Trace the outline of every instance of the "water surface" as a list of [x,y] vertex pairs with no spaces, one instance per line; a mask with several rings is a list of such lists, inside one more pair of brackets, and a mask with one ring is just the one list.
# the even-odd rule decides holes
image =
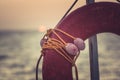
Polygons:
[[[36,31],[22,32],[12,32],[8,31],[10,32],[0,32],[0,80],[35,80],[35,68],[38,57],[39,57],[41,48],[40,49],[39,42],[42,37],[44,33],[34,32]],[[108,34],[100,34],[98,35],[98,39],[99,47],[98,45],[99,51],[99,56],[100,74],[100,80],[120,80],[120,59],[120,37],[116,35],[106,33]],[[88,45],[87,40],[86,43],[86,47],[85,51],[82,51],[77,61],[77,64],[79,72],[79,79],[82,80],[90,80],[89,62]],[[40,63],[40,68],[39,73],[40,79],[42,80],[41,75],[41,67],[42,65]]]

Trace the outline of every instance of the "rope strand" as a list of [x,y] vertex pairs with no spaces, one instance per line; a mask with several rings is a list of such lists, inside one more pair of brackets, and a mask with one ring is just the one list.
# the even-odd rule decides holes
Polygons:
[[75,37],[61,30],[56,28],[55,30],[59,31],[60,32],[73,39],[75,39]]
[[39,67],[39,64],[41,60],[43,55],[41,54],[38,60],[36,67],[36,80],[38,80],[38,73],[39,69],[38,71]]
[[[76,80],[78,80],[78,72],[77,67],[75,63],[80,53],[77,54],[73,59],[66,53],[65,49],[64,49],[67,43],[55,32],[55,30],[60,32],[69,37],[73,39],[75,39],[75,37],[59,29],[50,29],[47,31],[47,35],[46,33],[44,37],[47,37],[47,41],[43,44],[42,49],[42,50],[47,49],[53,49],[54,50],[67,60],[69,62],[70,62],[75,69]],[[37,76],[38,72],[38,66],[41,59],[43,55],[42,54],[44,53],[42,53],[37,63],[36,70],[36,80],[38,80],[38,74]],[[52,31],[58,38],[59,39],[51,38],[49,36]]]

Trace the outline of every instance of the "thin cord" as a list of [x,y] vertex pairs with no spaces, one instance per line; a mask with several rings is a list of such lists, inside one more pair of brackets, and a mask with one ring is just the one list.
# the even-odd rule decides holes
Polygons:
[[41,54],[37,62],[36,69],[36,80],[38,80],[38,73],[39,69],[38,71],[39,67],[39,64],[41,60],[43,55]]
[[115,0],[118,1],[120,4],[120,0]]
[[75,39],[75,37],[67,33],[66,32],[56,28],[57,29],[53,29],[56,30],[68,36],[73,39]]
[[[46,33],[46,35],[50,36],[48,35],[51,31],[52,32],[59,38],[59,40],[57,39],[48,37],[48,38],[47,42],[44,43],[42,49],[42,50],[47,49],[53,49],[54,50],[67,60],[69,62],[70,62],[75,69],[76,80],[78,80],[78,73],[76,63],[75,65],[76,60],[78,57],[80,53],[77,54],[73,59],[68,55],[64,49],[67,43],[54,31],[57,29],[50,29],[48,33],[47,35]],[[72,38],[72,39],[76,38],[71,35],[59,29],[56,30],[59,31],[65,35]],[[38,73],[37,71],[36,73]],[[37,75],[37,77],[38,77],[38,76]]]
[[53,29],[53,33],[65,44],[67,43],[56,33]]
[[60,20],[57,25],[63,20],[70,11],[74,6],[77,2],[79,0],[75,0],[73,3],[64,15]]
[[[67,60],[69,62],[70,62],[75,69],[76,80],[78,80],[78,74],[77,67],[75,63],[80,53],[79,51],[78,53],[73,59],[66,53],[65,49],[64,49],[67,43],[60,37],[58,33],[55,32],[55,30],[56,30],[71,38],[72,38],[74,41],[75,37],[59,29],[49,29],[45,35],[47,35],[43,37],[47,37],[47,41],[43,44],[42,49],[41,53],[42,51],[42,53],[39,58],[36,66],[36,80],[38,80],[38,74],[39,64],[42,57],[44,53],[43,52],[44,49],[53,49],[54,50]],[[58,38],[59,39],[51,38],[49,36],[51,32],[57,36]]]
[[61,19],[60,21],[62,21],[65,17],[67,15],[77,2],[79,0],[75,0],[73,4],[72,4],[68,10]]
[[78,72],[77,67],[78,66],[74,65],[75,69],[76,80],[78,80]]

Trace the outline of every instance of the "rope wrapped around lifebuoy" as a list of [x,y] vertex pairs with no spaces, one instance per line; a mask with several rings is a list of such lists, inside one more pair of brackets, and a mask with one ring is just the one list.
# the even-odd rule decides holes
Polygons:
[[[46,34],[44,38],[47,36],[45,43],[43,47],[42,53],[43,59],[42,72],[43,80],[73,80],[72,71],[72,67],[73,65],[76,67],[74,60],[75,59],[76,61],[76,55],[69,55],[69,51],[68,53],[67,50],[61,49],[61,47],[63,48],[66,44],[67,43],[73,43],[74,38],[78,38],[84,41],[85,40],[94,35],[99,33],[108,32],[114,33],[118,35],[120,35],[120,4],[116,3],[108,2],[98,2],[100,3],[95,3],[87,5],[77,9],[71,13],[66,17],[57,25],[55,29],[53,29]],[[68,55],[67,57],[71,58],[67,60],[68,59],[62,56],[67,55]],[[59,51],[56,50],[60,49],[62,51],[59,55]],[[78,76],[77,74],[76,78],[78,80]],[[69,33],[71,35],[68,37]],[[84,44],[82,47],[84,48]],[[73,38],[69,37],[72,36]],[[60,37],[60,38],[58,37],[59,35]],[[65,35],[68,34],[67,36]],[[52,49],[51,47],[52,45]],[[77,73],[77,71],[75,72]],[[61,32],[62,31],[64,32]],[[64,52],[65,51],[65,54]],[[77,56],[78,58],[78,55]],[[40,58],[41,60],[41,57]]]

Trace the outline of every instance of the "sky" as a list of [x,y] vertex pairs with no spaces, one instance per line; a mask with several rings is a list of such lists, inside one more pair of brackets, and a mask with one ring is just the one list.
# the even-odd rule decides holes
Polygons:
[[[44,29],[56,27],[54,26],[57,24],[64,14],[68,9],[74,1],[75,0],[0,0],[0,31],[3,30],[36,30],[41,29],[41,25],[43,30],[43,27],[45,27]],[[86,0],[78,0],[78,2],[72,10],[72,11],[79,7],[83,6],[84,5]],[[117,1],[115,0],[96,0],[96,2],[104,1],[115,2]]]

